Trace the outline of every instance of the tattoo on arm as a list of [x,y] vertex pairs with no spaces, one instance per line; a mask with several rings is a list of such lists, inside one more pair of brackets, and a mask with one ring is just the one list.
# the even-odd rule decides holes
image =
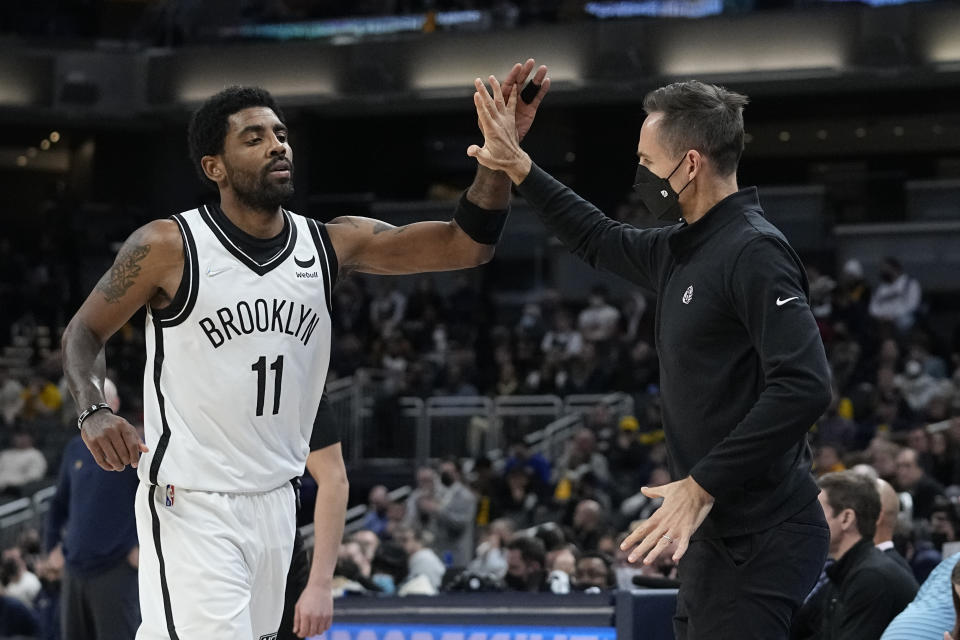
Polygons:
[[384,223],[379,221],[376,221],[373,227],[373,234],[376,235],[383,232],[388,231],[394,228],[393,226]]
[[467,199],[479,207],[486,209],[506,209],[509,205],[512,185],[509,177],[503,172],[491,170],[480,165],[474,180],[467,192]]
[[130,248],[124,247],[120,252],[111,268],[101,279],[96,286],[104,295],[107,303],[116,303],[134,283],[141,270],[140,263],[148,254],[152,245],[147,244],[143,245],[136,245]]

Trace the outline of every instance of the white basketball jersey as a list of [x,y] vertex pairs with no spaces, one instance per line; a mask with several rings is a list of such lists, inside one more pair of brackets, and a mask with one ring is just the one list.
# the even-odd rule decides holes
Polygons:
[[278,254],[261,265],[233,243],[206,207],[174,215],[184,240],[184,276],[172,304],[162,310],[147,309],[146,328],[147,359],[144,380],[145,443],[151,451],[142,455],[138,469],[142,482],[210,492],[259,492],[273,489],[302,474],[309,451],[309,440],[329,365],[331,334],[331,293],[338,263],[323,224],[285,211],[290,230],[287,244]]

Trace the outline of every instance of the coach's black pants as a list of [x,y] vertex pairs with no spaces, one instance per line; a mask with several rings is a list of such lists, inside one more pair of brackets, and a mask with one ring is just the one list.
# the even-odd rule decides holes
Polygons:
[[141,621],[138,594],[138,572],[124,558],[112,568],[88,577],[72,574],[66,566],[63,575],[61,593],[61,621],[62,637],[66,640],[133,640]]
[[791,619],[819,577],[828,551],[829,533],[819,502],[815,500],[795,516],[768,530],[743,536],[692,541],[679,566],[680,587],[674,624],[676,640],[787,640]]
[[304,544],[298,528],[295,537],[291,565],[288,572],[284,602],[284,609],[278,634],[277,640],[298,640],[298,636],[293,633],[293,623],[296,603],[306,586],[309,575],[309,561],[304,549]]

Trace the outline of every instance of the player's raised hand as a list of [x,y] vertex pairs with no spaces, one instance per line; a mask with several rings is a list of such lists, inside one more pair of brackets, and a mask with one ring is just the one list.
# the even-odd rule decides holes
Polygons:
[[484,146],[472,145],[467,149],[467,155],[476,158],[481,165],[493,170],[502,170],[516,183],[522,182],[530,170],[531,160],[520,147],[516,121],[516,111],[519,91],[513,90],[505,100],[499,81],[493,76],[489,76],[491,92],[487,90],[480,78],[475,79],[475,89],[474,100],[484,140]]
[[106,411],[98,411],[83,421],[81,436],[99,466],[107,471],[122,471],[127,464],[137,467],[140,454],[150,451],[141,440],[134,427],[124,419]]
[[298,637],[307,638],[319,635],[327,631],[331,625],[333,614],[333,599],[331,589],[313,584],[308,584],[300,596],[295,606],[293,631]]
[[518,140],[522,141],[531,128],[539,106],[549,90],[551,81],[547,76],[548,68],[543,64],[537,69],[528,85],[527,80],[535,66],[535,60],[531,58],[524,62],[515,64],[502,83],[501,90],[505,100],[509,100],[511,95],[516,89],[520,88],[520,99],[516,105],[515,118]]

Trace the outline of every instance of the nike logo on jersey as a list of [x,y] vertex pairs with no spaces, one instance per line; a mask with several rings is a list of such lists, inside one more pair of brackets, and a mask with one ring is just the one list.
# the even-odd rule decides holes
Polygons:
[[315,262],[315,257],[311,256],[309,260],[301,260],[295,256],[294,259],[295,263],[301,268],[306,269],[312,266]]
[[224,267],[208,267],[206,274],[209,277],[213,277],[231,269],[229,265]]
[[776,305],[779,307],[791,301],[799,299],[797,298],[799,297],[796,296],[785,299],[782,300],[778,297],[776,301]]

